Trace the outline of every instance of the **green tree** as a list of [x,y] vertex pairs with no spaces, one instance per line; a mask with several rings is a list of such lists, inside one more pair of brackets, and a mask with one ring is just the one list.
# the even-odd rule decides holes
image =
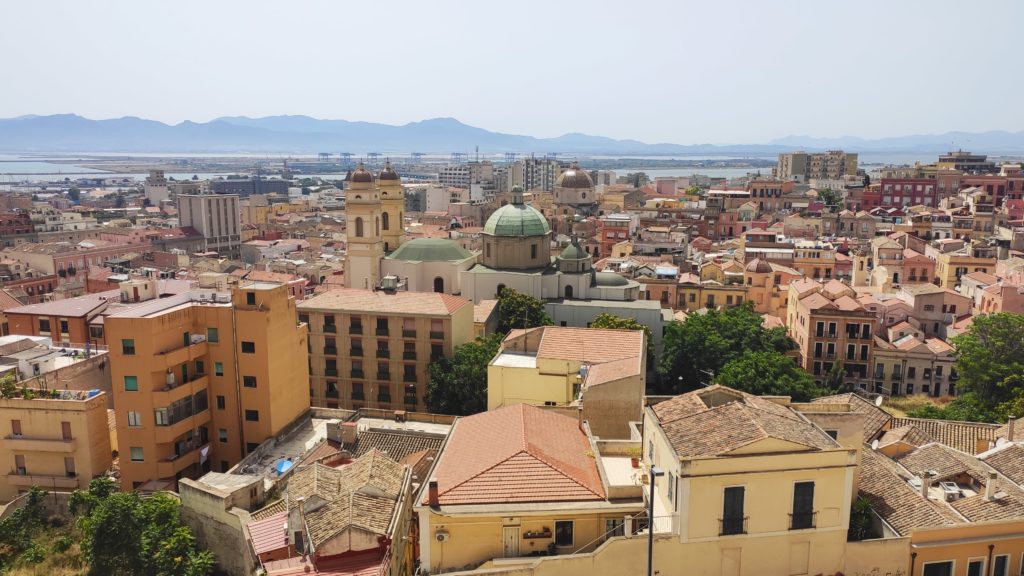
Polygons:
[[752,303],[746,302],[742,305],[722,310],[712,309],[703,314],[692,314],[683,322],[675,321],[668,325],[662,338],[663,350],[658,367],[663,393],[681,392],[694,389],[713,379],[712,373],[717,373],[729,362],[748,352],[772,351],[783,353],[793,348],[794,344],[786,335],[784,328],[764,329],[760,315],[754,312]]
[[544,309],[544,301],[542,300],[506,287],[501,289],[498,298],[498,306],[499,320],[498,333],[507,334],[509,330],[550,325],[554,324]]
[[497,353],[503,339],[500,334],[492,334],[455,348],[452,359],[440,358],[432,362],[428,368],[430,377],[427,386],[426,403],[429,410],[434,413],[457,415],[469,415],[485,411],[487,407],[487,366]]
[[1005,313],[976,316],[970,328],[965,332],[953,338],[957,367],[960,377],[958,385],[961,392],[975,395],[979,406],[989,411],[1007,416],[1022,394],[1021,376],[1024,372],[1024,315]]
[[835,191],[830,188],[825,188],[818,190],[818,199],[828,207],[831,212],[838,212],[842,206],[843,202],[842,196],[839,192]]
[[823,390],[815,385],[812,376],[799,367],[793,359],[778,352],[770,350],[757,352],[748,352],[724,365],[716,378],[717,383],[757,395],[791,396],[794,401],[803,402],[822,394]]
[[870,502],[865,496],[861,496],[852,504],[848,532],[848,541],[860,541],[872,537],[872,528],[873,522]]
[[79,188],[75,186],[68,189],[67,194],[68,198],[73,202],[78,203],[80,200],[80,193],[81,193]]

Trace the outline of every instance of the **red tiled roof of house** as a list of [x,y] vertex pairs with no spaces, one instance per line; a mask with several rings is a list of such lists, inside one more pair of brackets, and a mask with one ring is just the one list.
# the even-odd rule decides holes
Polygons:
[[391,292],[344,288],[331,290],[317,295],[298,304],[299,310],[337,310],[403,314],[448,315],[472,303],[460,297],[445,294],[429,292],[413,292],[399,291]]
[[534,406],[519,404],[459,419],[453,428],[433,476],[438,481],[439,503],[445,505],[500,503],[560,502],[602,500],[605,494],[594,459],[587,455],[589,444],[576,419]]
[[282,526],[287,523],[288,511],[282,511],[267,518],[249,523],[246,527],[249,534],[253,549],[257,555],[288,547],[289,543],[287,531],[282,530]]
[[543,333],[537,352],[537,357],[576,360],[589,363],[602,363],[625,359],[635,359],[644,352],[642,346],[644,333],[639,330],[622,330],[568,327],[551,327],[542,327]]

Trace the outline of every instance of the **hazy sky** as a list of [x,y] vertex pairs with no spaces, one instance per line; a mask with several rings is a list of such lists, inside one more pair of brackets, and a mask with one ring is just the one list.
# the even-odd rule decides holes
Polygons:
[[3,86],[0,90],[0,117],[71,112],[97,119],[131,115],[169,122],[204,121],[220,116],[293,114],[397,124],[445,115],[490,130],[547,137],[574,131],[657,143],[753,143],[793,134],[876,137],[957,130],[1024,129],[1021,25],[1024,1],[805,0],[453,1],[166,0],[90,1],[3,0],[0,9]]

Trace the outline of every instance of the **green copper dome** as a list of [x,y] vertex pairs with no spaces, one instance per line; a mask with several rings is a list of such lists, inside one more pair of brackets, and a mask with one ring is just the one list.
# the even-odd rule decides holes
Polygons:
[[591,256],[576,243],[571,243],[560,253],[559,258],[563,260],[581,260],[589,258]]
[[493,213],[487,221],[483,229],[483,233],[498,236],[541,236],[550,232],[550,228],[544,216],[531,206],[524,204],[507,204]]
[[472,256],[470,252],[451,240],[440,238],[419,238],[405,242],[386,258],[394,260],[423,262],[463,260]]

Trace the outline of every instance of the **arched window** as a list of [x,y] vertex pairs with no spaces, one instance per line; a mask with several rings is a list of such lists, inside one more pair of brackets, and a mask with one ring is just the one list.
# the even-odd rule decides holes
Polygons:
[[573,288],[570,284],[565,287],[565,298],[568,299],[572,299],[573,297]]
[[381,215],[382,221],[382,229],[386,231],[389,230],[389,226],[390,222],[389,213],[385,212]]
[[360,216],[355,219],[355,237],[363,237],[364,233],[363,220]]
[[435,277],[433,282],[433,286],[434,292],[439,293],[444,293],[444,279],[441,277]]

